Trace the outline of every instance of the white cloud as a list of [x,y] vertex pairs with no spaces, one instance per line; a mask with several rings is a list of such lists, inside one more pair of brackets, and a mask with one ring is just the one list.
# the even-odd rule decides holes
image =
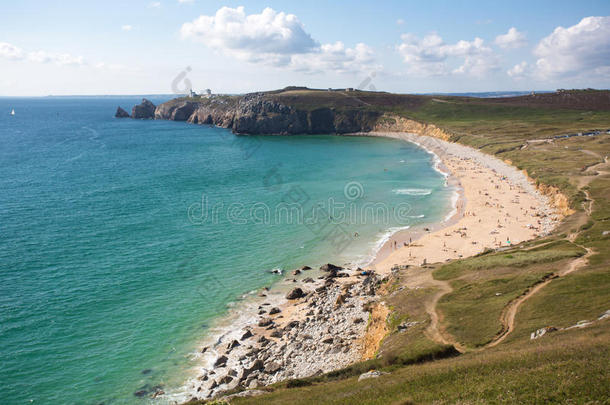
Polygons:
[[0,56],[12,60],[23,60],[27,58],[28,61],[36,63],[46,63],[53,62],[60,66],[71,65],[82,65],[86,64],[84,58],[81,56],[75,56],[65,53],[51,53],[44,51],[25,52],[20,48],[9,43],[1,42],[0,45]]
[[558,27],[548,36],[542,39],[534,50],[534,54],[537,58],[536,63],[536,74],[545,79],[559,78],[573,76],[590,77],[594,76],[610,78],[610,17],[585,17],[577,24],[567,28]]
[[33,52],[28,52],[28,60],[32,62],[39,63],[54,63],[61,66],[71,65],[76,66],[81,66],[86,64],[82,56],[73,56],[69,54],[65,53],[60,54],[54,53],[50,53],[43,51],[37,51]]
[[522,47],[526,45],[527,43],[526,37],[524,33],[518,31],[515,27],[511,27],[506,34],[501,35],[497,36],[495,40],[495,44],[505,49],[513,49]]
[[193,0],[178,0],[178,3],[183,4],[192,3],[195,1]]
[[402,19],[400,18],[396,20],[396,24],[398,25],[402,25],[406,22]]
[[515,78],[519,78],[525,76],[528,72],[529,66],[527,62],[523,61],[521,63],[517,64],[507,71],[507,74],[511,77]]
[[157,1],[156,1],[149,3],[148,7],[151,8],[160,8],[161,6],[161,2]]
[[374,65],[374,53],[371,47],[359,42],[354,48],[348,48],[341,42],[339,41],[333,44],[324,44],[315,52],[304,54],[298,54],[291,57],[290,67],[297,71],[302,71],[308,73],[319,73],[331,71],[338,73],[353,73],[365,70],[378,70],[382,67]]
[[235,56],[241,59],[253,62],[268,61],[274,64],[289,64],[291,55],[310,52],[318,46],[311,37],[295,15],[277,12],[270,8],[266,8],[259,14],[246,15],[243,7],[236,8],[222,7],[212,16],[202,15],[192,22],[183,24],[181,30],[182,37],[192,39],[203,43],[207,46]]
[[[459,74],[466,74],[474,76],[483,76],[492,71],[497,70],[498,66],[497,57],[489,47],[485,45],[483,40],[477,37],[472,41],[461,40],[453,44],[446,44],[438,34],[432,32],[421,39],[411,34],[402,35],[402,43],[395,48],[408,66],[409,73],[420,76],[446,75],[450,73]],[[450,65],[451,59],[461,60],[461,65],[452,69]]]
[[129,25],[122,25],[121,28],[123,31],[131,31],[133,28],[133,26]]
[[26,52],[16,46],[2,42],[0,45],[0,57],[3,57],[14,60],[23,60],[38,64],[52,63],[61,66],[92,66],[96,68],[110,71],[135,72],[139,70],[118,64],[108,64],[101,62],[93,65],[89,65],[86,61],[83,56],[76,56],[66,53],[58,53],[43,51],[36,51]]
[[276,11],[267,7],[259,14],[246,15],[244,7],[221,7],[213,16],[202,15],[191,22],[184,23],[181,28],[182,39],[190,39],[201,43],[210,48],[251,63],[259,63],[311,73],[331,70],[339,73],[357,71],[371,67],[373,50],[364,44],[358,44],[353,48],[348,48],[341,42],[320,45],[305,30],[304,26],[295,15]]
[[24,53],[21,49],[11,44],[4,42],[0,42],[0,57],[7,58],[7,59],[16,60],[23,59]]

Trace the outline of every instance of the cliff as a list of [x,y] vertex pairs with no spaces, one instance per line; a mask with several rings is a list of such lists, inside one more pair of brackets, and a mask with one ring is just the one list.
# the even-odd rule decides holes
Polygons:
[[382,132],[399,132],[412,133],[420,135],[430,136],[444,140],[449,141],[451,134],[446,130],[436,126],[437,125],[423,123],[395,115],[389,114],[384,114],[377,122],[373,131]]
[[242,96],[224,96],[205,99],[189,99],[183,98],[172,100],[157,107],[154,114],[155,119],[162,119],[178,121],[185,121],[197,124],[209,124],[232,129],[235,134],[312,134],[366,132],[373,130],[381,113],[357,108],[341,109],[323,106],[316,108],[301,108],[287,105],[271,98],[265,93],[253,93]]

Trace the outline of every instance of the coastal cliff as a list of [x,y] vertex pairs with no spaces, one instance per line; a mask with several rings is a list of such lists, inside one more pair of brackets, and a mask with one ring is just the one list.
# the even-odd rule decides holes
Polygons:
[[346,109],[340,109],[322,106],[318,108],[300,108],[287,105],[281,102],[269,99],[265,93],[253,93],[242,96],[226,96],[210,98],[194,99],[179,98],[162,104],[157,107],[154,114],[155,119],[161,119],[179,121],[185,121],[196,124],[207,124],[231,129],[236,134],[276,134],[280,135],[295,134],[309,134],[346,133],[363,131],[367,132],[373,130],[381,113],[356,108]]

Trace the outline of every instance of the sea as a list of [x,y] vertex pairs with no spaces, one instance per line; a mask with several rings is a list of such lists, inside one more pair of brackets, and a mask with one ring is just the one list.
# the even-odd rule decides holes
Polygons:
[[[194,353],[212,326],[260,289],[280,282],[290,270],[306,265],[316,267],[327,262],[343,265],[366,266],[391,232],[441,221],[451,210],[452,190],[447,186],[445,176],[435,169],[435,157],[417,146],[393,139],[323,135],[275,136],[236,136],[226,129],[178,122],[113,118],[117,105],[129,110],[141,97],[72,97],[0,98],[0,361],[0,404],[143,404],[151,402],[148,393],[158,389],[169,391],[179,388],[197,366]],[[166,97],[150,97],[156,104],[170,99]]]

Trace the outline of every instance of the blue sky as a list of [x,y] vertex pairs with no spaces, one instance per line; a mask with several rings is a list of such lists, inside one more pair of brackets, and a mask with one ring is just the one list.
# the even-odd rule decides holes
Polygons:
[[105,94],[171,93],[174,79],[189,66],[187,78],[195,90],[210,88],[216,92],[242,92],[296,85],[315,87],[357,87],[369,77],[366,88],[397,92],[445,92],[546,89],[582,87],[608,88],[610,84],[610,1],[388,1],[384,2],[310,1],[248,1],[161,0],[121,2],[41,1],[4,2],[0,19],[0,95]]

